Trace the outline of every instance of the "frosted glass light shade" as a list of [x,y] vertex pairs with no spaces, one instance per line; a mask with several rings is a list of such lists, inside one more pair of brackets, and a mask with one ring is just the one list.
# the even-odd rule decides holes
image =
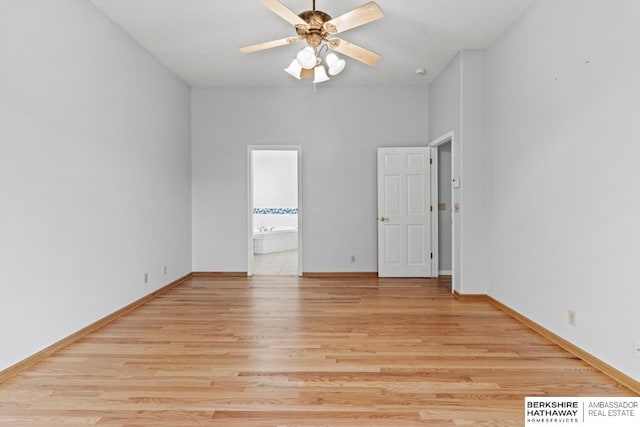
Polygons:
[[328,73],[333,76],[338,74],[343,71],[346,65],[346,61],[339,58],[335,53],[331,53],[326,56],[326,61],[329,68]]
[[301,79],[301,75],[302,67],[300,63],[295,58],[285,70],[286,72],[299,80]]
[[313,69],[316,65],[316,55],[314,50],[312,47],[308,46],[298,52],[297,56],[297,60],[303,68],[308,69]]
[[314,68],[314,83],[319,83],[324,82],[330,79],[327,75],[324,66],[320,65],[318,65],[318,66]]

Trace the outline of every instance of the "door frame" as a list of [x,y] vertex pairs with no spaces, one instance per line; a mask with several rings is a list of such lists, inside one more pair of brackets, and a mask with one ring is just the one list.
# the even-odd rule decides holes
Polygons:
[[247,148],[247,247],[247,255],[248,259],[247,268],[247,276],[252,277],[254,268],[253,263],[254,248],[253,237],[254,222],[253,219],[253,158],[252,153],[255,151],[297,151],[297,184],[298,210],[297,217],[298,239],[298,276],[302,276],[302,244],[303,240],[302,223],[302,146],[298,145],[248,145]]
[[[439,247],[438,224],[438,213],[437,209],[438,205],[438,150],[440,146],[447,143],[451,142],[451,170],[453,175],[454,152],[455,146],[454,142],[455,138],[455,131],[450,131],[430,142],[427,146],[435,150],[435,153],[432,168],[432,193],[432,205],[436,210],[436,214],[432,223],[432,227],[435,227],[435,232],[432,228],[432,246],[434,255],[433,259],[435,263],[436,278],[439,274]],[[452,294],[454,291],[456,264],[455,255],[455,239],[456,231],[455,222],[452,217],[451,226],[451,258],[452,262],[451,271],[452,276],[451,287]],[[454,199],[453,188],[454,187],[450,186],[452,204]],[[451,214],[453,217],[453,212],[451,209]]]

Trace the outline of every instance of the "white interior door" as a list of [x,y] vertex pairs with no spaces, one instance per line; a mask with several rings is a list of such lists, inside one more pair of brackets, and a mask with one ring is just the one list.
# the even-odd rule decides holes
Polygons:
[[430,151],[428,147],[395,148],[378,148],[378,276],[383,277],[432,277],[431,252],[431,194]]

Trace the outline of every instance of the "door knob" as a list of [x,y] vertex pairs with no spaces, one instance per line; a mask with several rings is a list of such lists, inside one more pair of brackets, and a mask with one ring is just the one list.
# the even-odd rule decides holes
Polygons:
[[378,219],[382,222],[387,221],[390,219],[383,217],[385,216],[382,216]]

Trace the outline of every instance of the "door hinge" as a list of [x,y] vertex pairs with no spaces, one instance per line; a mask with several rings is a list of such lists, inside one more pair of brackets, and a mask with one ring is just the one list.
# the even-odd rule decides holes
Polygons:
[[430,258],[433,259],[433,254],[431,251]]
[[430,208],[430,212],[433,212],[433,207],[431,204]]
[[433,164],[433,160],[434,159],[430,158],[430,164]]

